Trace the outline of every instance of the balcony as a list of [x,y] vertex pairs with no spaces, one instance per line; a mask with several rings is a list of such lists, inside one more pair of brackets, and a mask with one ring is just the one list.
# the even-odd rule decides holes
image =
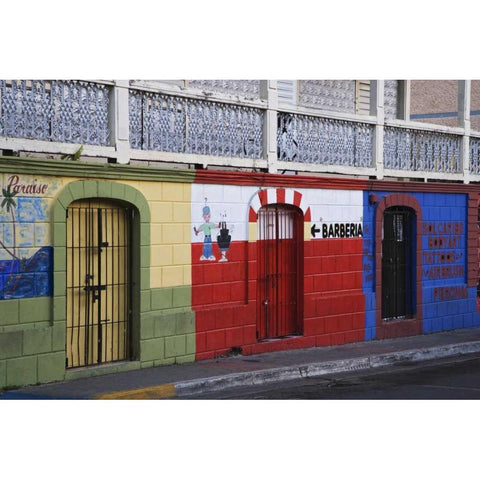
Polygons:
[[372,82],[346,81],[204,81],[114,81],[0,80],[0,150],[6,155],[54,158],[75,152],[83,144],[82,160],[158,166],[168,165],[183,168],[230,168],[284,173],[341,174],[359,177],[454,181],[468,183],[480,180],[480,134],[471,133],[468,120],[460,127],[443,126],[411,121],[400,106],[399,81]]

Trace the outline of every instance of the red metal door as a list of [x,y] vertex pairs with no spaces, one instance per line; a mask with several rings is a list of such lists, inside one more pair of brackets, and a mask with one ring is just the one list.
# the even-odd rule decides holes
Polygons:
[[303,213],[297,208],[292,206],[280,204],[264,206],[258,211],[258,272],[257,295],[258,302],[257,327],[257,335],[258,339],[281,337],[301,333],[303,306],[303,280]]

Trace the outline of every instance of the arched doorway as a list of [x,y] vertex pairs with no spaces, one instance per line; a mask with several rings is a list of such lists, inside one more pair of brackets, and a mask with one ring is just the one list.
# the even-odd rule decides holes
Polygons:
[[415,212],[410,208],[403,206],[396,206],[385,209],[383,216],[382,249],[382,304],[381,317],[383,321],[411,319],[415,314],[416,302],[416,288],[415,269],[416,257]]
[[282,204],[270,204],[262,207],[258,210],[258,235],[257,246],[258,250],[257,277],[257,336],[259,340],[301,334],[303,310],[303,223],[304,217],[301,209],[292,205]]
[[131,283],[131,241],[133,208],[123,202],[104,199],[85,199],[74,202],[67,207],[66,240],[66,313],[67,319],[66,342],[67,368],[80,367],[130,359],[131,355],[132,292]]
[[414,196],[402,193],[394,193],[384,197],[378,204],[375,215],[377,227],[375,231],[376,257],[375,263],[376,267],[375,284],[376,296],[376,329],[375,338],[380,339],[420,334],[422,330],[423,311],[422,264],[422,237],[421,233],[422,217],[422,211],[419,203]]

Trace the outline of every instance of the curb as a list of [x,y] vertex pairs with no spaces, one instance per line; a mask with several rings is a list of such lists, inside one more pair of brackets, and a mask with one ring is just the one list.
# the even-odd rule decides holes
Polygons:
[[185,396],[243,386],[255,386],[267,383],[318,377],[326,374],[350,371],[357,371],[403,363],[413,363],[419,361],[480,352],[480,341],[436,347],[403,351],[392,353],[373,355],[351,359],[346,359],[262,370],[237,374],[232,374],[175,383],[176,396]]
[[269,383],[318,377],[329,374],[351,371],[358,371],[400,364],[408,364],[423,361],[480,352],[480,341],[468,342],[427,348],[408,350],[391,353],[370,355],[362,357],[298,365],[231,374],[178,382],[137,389],[101,394],[94,397],[96,399],[151,399],[184,397],[245,386],[256,386]]

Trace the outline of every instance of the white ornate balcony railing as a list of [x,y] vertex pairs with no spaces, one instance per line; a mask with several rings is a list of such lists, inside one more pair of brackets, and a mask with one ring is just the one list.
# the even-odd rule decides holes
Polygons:
[[462,137],[458,135],[394,127],[384,127],[384,167],[388,169],[431,172],[446,173],[457,173],[461,172],[460,157]]
[[0,80],[0,136],[58,142],[88,144],[105,146],[109,144],[110,135],[108,118],[109,102],[109,88],[102,84],[80,81],[14,80]]
[[278,119],[277,142],[279,160],[312,164],[331,165],[341,165],[353,167],[372,167],[372,142],[374,131],[374,125],[337,119],[332,119],[278,112]]
[[480,138],[470,137],[469,147],[470,165],[470,173],[480,175]]
[[158,151],[260,159],[263,155],[263,132],[264,110],[255,108],[186,98],[141,91],[131,90],[129,100],[130,124],[130,144],[132,149],[153,150]]

